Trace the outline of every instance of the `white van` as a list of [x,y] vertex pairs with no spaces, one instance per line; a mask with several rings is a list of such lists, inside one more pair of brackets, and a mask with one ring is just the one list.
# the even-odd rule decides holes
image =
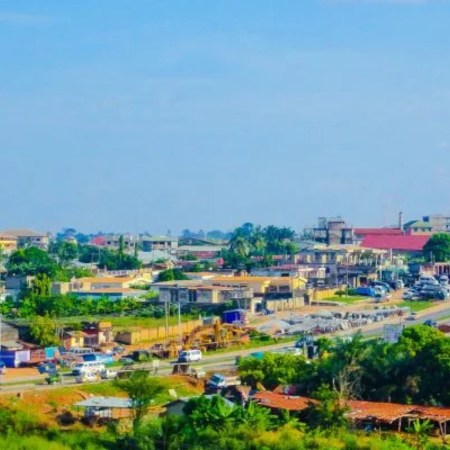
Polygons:
[[87,362],[82,362],[78,363],[73,367],[72,371],[72,375],[76,376],[80,376],[85,374],[86,373],[90,372],[99,373],[105,370],[105,365],[103,362],[97,361],[85,361]]
[[178,360],[180,362],[188,362],[201,361],[202,359],[202,352],[199,350],[186,350],[188,351],[184,351],[180,352]]

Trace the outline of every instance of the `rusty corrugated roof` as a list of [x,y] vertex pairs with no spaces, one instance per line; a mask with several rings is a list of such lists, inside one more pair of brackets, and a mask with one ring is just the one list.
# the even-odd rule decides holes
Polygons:
[[280,394],[268,391],[264,391],[255,394],[252,398],[256,400],[261,406],[265,406],[271,408],[277,409],[281,409],[293,411],[301,411],[307,409],[310,404],[316,401],[306,397],[292,396]]

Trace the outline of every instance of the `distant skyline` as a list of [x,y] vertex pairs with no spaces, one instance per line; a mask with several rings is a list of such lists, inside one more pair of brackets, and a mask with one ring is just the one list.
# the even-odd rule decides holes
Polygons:
[[355,226],[380,226],[396,223],[398,211],[404,211],[405,221],[433,213],[450,214],[450,32],[450,0],[254,0],[152,1],[86,0],[82,2],[53,0],[0,1],[0,164],[1,170],[0,229],[27,228],[53,232],[68,226],[84,232],[123,231],[179,234],[184,228],[230,230],[245,222],[291,226],[297,230],[314,224],[319,216],[342,216]]

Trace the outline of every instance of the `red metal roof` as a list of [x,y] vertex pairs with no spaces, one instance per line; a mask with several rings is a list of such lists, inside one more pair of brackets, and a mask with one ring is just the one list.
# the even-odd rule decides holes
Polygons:
[[402,235],[404,234],[402,229],[398,228],[354,228],[354,233],[358,235]]
[[90,241],[91,246],[92,245],[102,246],[105,245],[106,241],[102,236],[99,236],[94,238]]
[[390,423],[398,419],[411,412],[413,405],[406,405],[390,403],[358,401],[348,401],[346,404],[350,410],[347,415],[347,416],[353,420],[366,420],[370,418],[376,419],[377,421]]
[[252,398],[258,402],[262,406],[277,409],[281,409],[293,411],[301,411],[307,409],[311,403],[313,403],[316,401],[305,397],[293,396],[280,394],[269,391],[264,391],[255,394]]
[[[425,418],[439,422],[450,421],[450,408],[446,407],[435,407],[391,403],[348,400],[343,404],[349,408],[347,415],[350,420],[361,421],[374,420],[380,422],[391,423],[405,416]],[[302,411],[308,408],[311,404],[318,401],[305,397],[293,396],[277,393],[270,391],[264,391],[255,394],[252,398],[259,404],[266,407],[276,409],[281,409],[293,411]]]
[[360,246],[367,248],[387,250],[416,251],[422,251],[423,247],[429,241],[430,236],[424,235],[366,235]]

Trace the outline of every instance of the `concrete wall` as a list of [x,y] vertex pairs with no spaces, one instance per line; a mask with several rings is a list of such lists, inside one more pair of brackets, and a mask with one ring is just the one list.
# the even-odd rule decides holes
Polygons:
[[266,300],[265,303],[267,309],[277,311],[297,309],[304,307],[304,301],[303,297],[296,297],[298,298],[271,300]]
[[[128,344],[135,344],[154,341],[160,341],[165,340],[166,334],[164,325],[159,327],[134,329],[129,331],[118,332],[114,340]],[[182,333],[185,334],[190,332],[198,326],[202,325],[202,320],[190,320],[192,321],[182,322]],[[178,324],[169,326],[168,335],[169,338],[178,337]]]
[[[344,289],[344,287],[340,287],[342,288],[321,289],[316,289],[312,290],[312,295],[310,295],[311,302],[312,301],[316,301],[326,299],[331,297],[335,295],[337,291]],[[309,295],[309,290],[308,293]]]

